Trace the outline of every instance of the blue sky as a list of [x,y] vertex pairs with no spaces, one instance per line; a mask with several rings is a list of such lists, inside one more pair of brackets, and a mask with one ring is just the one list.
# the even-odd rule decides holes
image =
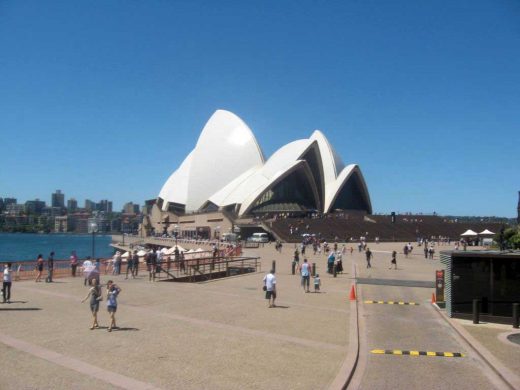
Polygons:
[[116,209],[128,201],[141,202],[156,197],[162,185],[193,147],[204,124],[217,108],[235,112],[251,127],[267,156],[289,141],[309,136],[314,129],[322,129],[346,163],[360,163],[371,195],[374,212],[407,211],[446,214],[515,216],[520,186],[520,2],[515,0],[419,1],[153,1],[0,1],[0,197],[14,196],[21,201],[38,198],[48,201],[56,188],[83,204],[84,198],[113,200]]

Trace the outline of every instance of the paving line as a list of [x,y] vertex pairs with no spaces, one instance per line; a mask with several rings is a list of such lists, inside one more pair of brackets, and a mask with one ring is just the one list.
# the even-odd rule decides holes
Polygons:
[[0,333],[0,342],[6,345],[60,366],[64,367],[111,384],[118,387],[131,390],[154,390],[159,388],[147,383],[95,366],[77,359],[25,341],[8,336],[4,334]]
[[[126,303],[122,303],[121,307],[131,310],[139,312],[168,318],[203,327],[205,330],[209,327],[233,332],[239,332],[247,335],[264,337],[273,340],[278,340],[313,348],[340,351],[344,352],[347,346],[343,345],[317,341],[285,335],[233,325],[218,322],[214,321],[196,318],[170,313],[165,313],[160,310],[156,310]],[[29,287],[19,287],[22,289],[33,291],[37,291],[38,293],[77,301],[78,297],[73,295],[37,289]]]
[[456,352],[436,352],[428,351],[406,350],[391,350],[376,349],[369,351],[373,354],[380,354],[401,355],[418,356],[441,357],[465,357],[466,355],[462,353]]
[[380,304],[399,305],[404,305],[417,306],[420,304],[415,302],[394,301],[381,301],[369,300],[365,300],[364,303],[369,304]]

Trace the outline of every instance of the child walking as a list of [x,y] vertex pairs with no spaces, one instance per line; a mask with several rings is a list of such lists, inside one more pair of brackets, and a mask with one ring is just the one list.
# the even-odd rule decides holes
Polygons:
[[313,281],[314,283],[314,292],[319,294],[321,285],[321,280],[319,276],[319,274],[316,274]]

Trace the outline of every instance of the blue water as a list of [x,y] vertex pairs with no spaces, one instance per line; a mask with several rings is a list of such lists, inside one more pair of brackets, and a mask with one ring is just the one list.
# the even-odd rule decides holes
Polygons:
[[[0,261],[11,261],[36,260],[38,254],[42,254],[46,260],[51,251],[55,251],[55,259],[68,259],[74,249],[80,259],[92,256],[92,235],[50,234],[0,233]],[[95,257],[111,257],[114,251],[109,245],[111,242],[111,236],[107,235],[95,235]]]

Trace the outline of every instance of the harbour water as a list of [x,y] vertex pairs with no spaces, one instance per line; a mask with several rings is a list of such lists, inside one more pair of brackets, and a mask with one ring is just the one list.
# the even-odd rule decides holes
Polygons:
[[[38,254],[42,254],[46,260],[51,251],[55,251],[55,259],[68,259],[74,249],[80,259],[92,256],[92,245],[93,239],[92,235],[51,234],[2,233],[0,233],[0,261],[33,261],[37,259]],[[104,258],[112,256],[114,249],[110,247],[111,239],[111,235],[96,235],[94,240],[95,244],[95,257],[100,257]]]

